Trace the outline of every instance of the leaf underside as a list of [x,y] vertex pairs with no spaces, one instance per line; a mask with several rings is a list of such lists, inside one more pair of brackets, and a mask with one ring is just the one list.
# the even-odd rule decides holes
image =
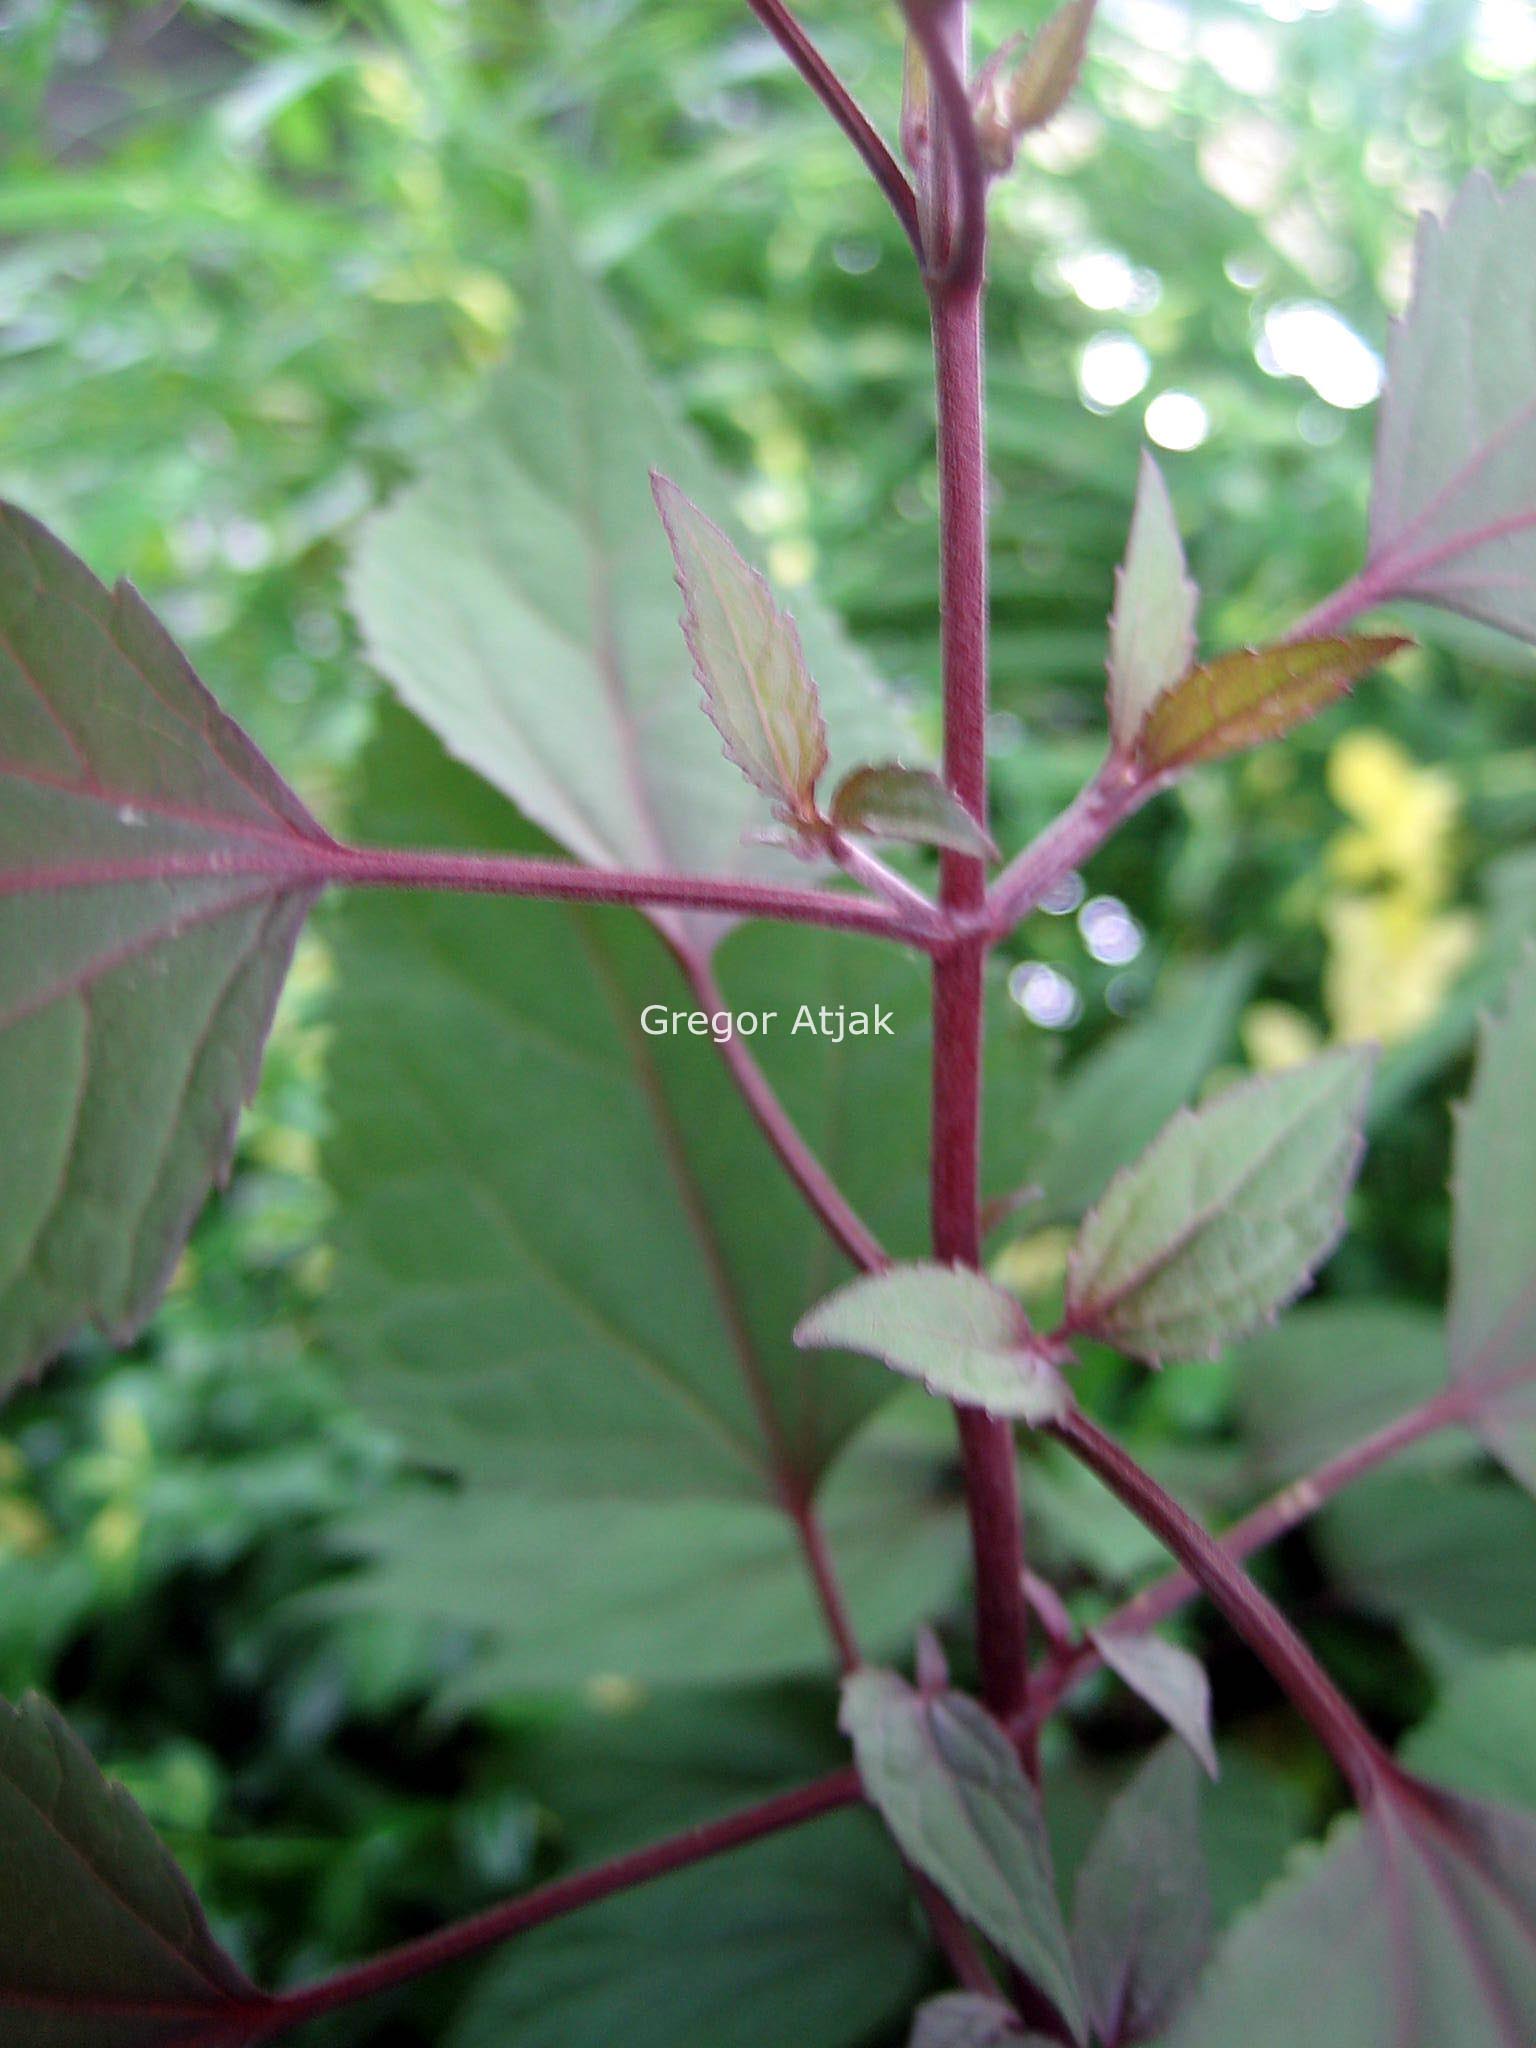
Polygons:
[[154,1307],[211,1183],[228,1167],[239,1110],[254,1086],[266,1029],[330,843],[303,807],[211,698],[137,594],[125,584],[110,593],[48,532],[16,510],[0,508],[0,1129],[0,1383],[34,1370],[88,1321],[126,1342]]
[[1189,575],[1172,503],[1156,461],[1143,450],[1125,559],[1115,576],[1115,600],[1109,623],[1108,694],[1111,734],[1117,746],[1130,749],[1154,704],[1188,672],[1195,652],[1195,628],[1199,594]]
[[941,847],[979,858],[993,859],[997,853],[993,841],[934,772],[897,763],[879,763],[856,768],[836,787],[830,808],[831,823],[845,830],[859,832],[878,838]]
[[1213,1780],[1220,1774],[1212,1733],[1210,1683],[1203,1665],[1193,1653],[1152,1633],[1133,1634],[1104,1629],[1089,1632],[1106,1666],[1173,1729]]

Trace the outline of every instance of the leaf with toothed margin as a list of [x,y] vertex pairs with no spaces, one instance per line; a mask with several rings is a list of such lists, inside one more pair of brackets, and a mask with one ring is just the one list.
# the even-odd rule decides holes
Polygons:
[[0,507],[0,1131],[0,1383],[36,1369],[89,1321],[125,1342],[153,1310],[211,1183],[228,1167],[239,1110],[254,1086],[267,1029],[300,926],[323,876],[331,842],[236,726],[223,715],[145,604],[127,584],[109,592],[46,530],[15,509]]
[[1199,1822],[1200,1782],[1186,1749],[1167,1741],[1153,1751],[1111,1806],[1079,1872],[1074,1898],[1073,1943],[1088,2013],[1101,2048],[1121,2048],[1158,2039],[1185,2003],[1205,1963],[1212,1937],[1213,1905]]
[[1154,704],[1187,673],[1193,660],[1199,591],[1189,576],[1174,510],[1161,471],[1153,458],[1143,450],[1125,559],[1115,576],[1115,600],[1109,623],[1108,699],[1111,734],[1116,747],[1129,751]]
[[830,821],[840,829],[883,839],[929,845],[987,859],[996,858],[994,842],[935,773],[892,762],[856,768],[838,784],[830,805]]
[[803,1348],[840,1348],[876,1357],[939,1396],[1037,1425],[1062,1415],[1070,1402],[1061,1378],[1040,1346],[1018,1301],[970,1268],[916,1262],[859,1277],[828,1297],[798,1323],[794,1341]]
[[1212,1780],[1220,1775],[1212,1733],[1210,1684],[1203,1665],[1193,1653],[1152,1633],[1134,1633],[1105,1629],[1088,1632],[1105,1664],[1182,1739]]
[[279,2013],[279,2004],[258,1992],[214,1940],[192,1890],[130,1797],[102,1776],[90,1755],[50,1705],[32,1695],[19,1708],[0,1701],[0,2031],[8,2048],[206,2048],[252,2038]]
[[1066,1328],[1097,1337],[1154,1365],[1172,1357],[1215,1356],[1223,1345],[1254,1330],[1298,1294],[1341,1235],[1344,1199],[1361,1155],[1360,1131],[1372,1062],[1370,1051],[1353,1047],[1286,1071],[1238,1084],[1198,1110],[1179,1113],[1136,1161],[1118,1175],[1083,1224],[1069,1258]]
[[840,1721],[851,1740],[865,1789],[905,1856],[944,1893],[953,1905],[1031,1978],[1080,2041],[1083,2037],[1081,2002],[1069,1945],[1059,1909],[1039,1798],[1006,1734],[976,1702],[957,1692],[920,1693],[892,1671],[864,1668],[844,1680]]
[[1474,1420],[1486,1445],[1527,1489],[1536,1493],[1536,952],[1529,952],[1514,976],[1497,1017],[1484,1026],[1470,1097],[1457,1113],[1453,1173],[1453,1278],[1449,1316],[1452,1379],[1487,1391]]
[[1397,635],[1353,635],[1282,643],[1269,648],[1236,650],[1192,669],[1153,705],[1136,735],[1133,752],[1137,767],[1147,776],[1169,775],[1280,738],[1345,695],[1359,679],[1411,642]]
[[1377,438],[1366,579],[1375,598],[1413,598],[1463,614],[1536,642],[1536,176],[1527,174],[1502,193],[1485,173],[1475,172],[1463,184],[1443,221],[1427,215],[1419,222],[1411,302],[1392,334]]
[[977,133],[988,168],[998,173],[1011,168],[1019,142],[1029,133],[1048,124],[1063,109],[1080,79],[1097,0],[1066,0],[1032,36],[1007,42],[984,68],[975,88]]
[[652,491],[672,552],[684,605],[682,626],[707,714],[720,734],[726,756],[788,818],[814,823],[816,817],[815,788],[829,758],[817,687],[807,667],[794,619],[778,606],[765,579],[747,563],[725,534],[665,474],[652,472]]

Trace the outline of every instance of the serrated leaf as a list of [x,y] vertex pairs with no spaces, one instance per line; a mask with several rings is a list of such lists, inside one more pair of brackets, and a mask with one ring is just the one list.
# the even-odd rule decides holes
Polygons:
[[211,1184],[226,1168],[294,942],[324,872],[329,840],[261,756],[217,707],[141,599],[127,584],[109,592],[47,531],[16,510],[0,507],[0,1126],[0,1382],[36,1368],[88,1321],[125,1342],[153,1310]]
[[917,2011],[906,2048],[1049,2048],[1044,2036],[1024,2034],[1014,2011],[1003,2000],[977,1993],[951,1992],[927,2000]]
[[1487,1391],[1475,1419],[1481,1438],[1526,1488],[1536,1493],[1536,954],[1533,950],[1515,973],[1498,1017],[1484,1027],[1470,1097],[1457,1116],[1453,1172],[1453,1276],[1449,1313],[1451,1368],[1455,1380]]
[[203,2048],[247,2037],[279,2008],[255,1989],[213,1939],[193,1891],[129,1796],[102,1776],[87,1751],[49,1704],[32,1695],[18,1708],[0,1701],[0,2013],[6,2048]]
[[1346,1819],[1241,1921],[1222,1946],[1191,2009],[1167,2038],[1167,2048],[1293,2048],[1298,2040],[1328,2048],[1517,2048],[1536,2038],[1536,1820],[1528,1813],[1460,1798],[1404,1776],[1381,1790],[1364,1822]]
[[1464,182],[1443,222],[1427,215],[1419,222],[1411,303],[1391,337],[1375,457],[1369,554],[1365,576],[1375,596],[1419,598],[1536,642],[1536,209],[1536,176],[1525,176],[1501,193],[1485,173],[1476,172]]
[[795,1329],[795,1343],[806,1348],[840,1348],[874,1356],[943,1397],[1037,1425],[1062,1414],[1069,1400],[1060,1376],[1042,1350],[1016,1298],[969,1268],[914,1262],[855,1279],[812,1310]]
[[1195,1112],[1180,1112],[1138,1160],[1120,1173],[1084,1222],[1068,1261],[1067,1328],[1096,1336],[1151,1363],[1213,1355],[1266,1320],[1300,1292],[1342,1232],[1344,1199],[1361,1155],[1360,1129],[1371,1066],[1370,1052],[1354,1047],[1274,1075],[1238,1084]]
[[789,817],[812,823],[816,818],[815,787],[829,759],[817,688],[806,665],[794,619],[778,606],[764,578],[747,563],[725,534],[665,475],[653,471],[652,492],[672,550],[684,606],[682,625],[707,713],[721,735],[726,756]]
[[894,762],[858,767],[842,780],[833,795],[829,815],[834,826],[878,838],[928,845],[988,859],[997,856],[992,840],[935,773]]
[[977,88],[977,127],[985,159],[994,172],[1010,168],[1019,141],[1028,133],[1049,123],[1066,103],[1079,82],[1097,0],[1066,0],[1027,41],[1006,45],[985,68]]
[[1155,1750],[1112,1804],[1078,1875],[1071,1932],[1087,2012],[1102,2048],[1124,2048],[1159,2037],[1176,2016],[1199,1976],[1210,1948],[1214,1912],[1199,1825],[1199,1781],[1186,1749],[1169,1741]]
[[1220,1774],[1212,1733],[1210,1684],[1203,1665],[1193,1653],[1152,1633],[1126,1633],[1107,1629],[1088,1632],[1106,1666],[1173,1729],[1213,1780]]
[[1125,559],[1115,576],[1115,600],[1109,623],[1109,719],[1114,745],[1129,752],[1154,704],[1186,675],[1193,661],[1199,591],[1189,576],[1174,509],[1158,464],[1143,450]]
[[1080,2042],[1083,2038],[1081,2003],[1065,1927],[1061,1920],[1039,1801],[1007,1736],[979,1705],[958,1692],[920,1693],[893,1672],[864,1668],[844,1680],[841,1723],[850,1736],[867,1795],[882,1815],[905,1856],[940,1888],[958,1911],[1001,1949],[1044,1993]]
[[[742,839],[763,818],[760,797],[721,764],[718,737],[700,715],[677,622],[676,585],[648,480],[659,466],[694,503],[725,504],[730,490],[642,369],[631,339],[571,259],[569,230],[541,212],[522,302],[525,316],[513,362],[490,381],[480,413],[440,448],[417,481],[363,528],[349,584],[370,655],[401,697],[466,762],[572,853],[603,866],[805,878],[793,855]],[[839,765],[904,753],[911,739],[902,719],[829,612],[807,592],[797,604],[798,637],[818,685]],[[683,920],[696,940],[719,937],[726,920]]]
[[1281,643],[1268,649],[1238,649],[1192,669],[1154,704],[1135,738],[1134,759],[1145,776],[1163,776],[1280,738],[1346,694],[1359,679],[1410,642],[1398,635],[1354,635]]

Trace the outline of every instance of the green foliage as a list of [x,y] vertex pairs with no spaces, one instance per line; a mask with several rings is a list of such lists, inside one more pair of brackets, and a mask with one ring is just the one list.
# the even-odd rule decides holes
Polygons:
[[1123,564],[1115,574],[1115,601],[1108,626],[1109,715],[1112,738],[1122,750],[1131,750],[1155,703],[1184,676],[1194,659],[1199,592],[1188,576],[1176,516],[1161,471],[1149,454],[1143,454],[1138,476],[1136,500]]

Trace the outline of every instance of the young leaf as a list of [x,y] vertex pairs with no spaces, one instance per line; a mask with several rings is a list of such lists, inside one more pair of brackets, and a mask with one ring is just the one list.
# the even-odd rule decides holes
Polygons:
[[1059,1375],[1041,1349],[1017,1300],[969,1268],[915,1262],[859,1277],[832,1295],[799,1322],[794,1341],[804,1348],[843,1348],[878,1358],[943,1397],[1037,1425],[1063,1413],[1068,1397]]
[[272,769],[217,707],[138,595],[126,584],[109,593],[53,536],[17,510],[0,507],[0,1122],[0,1383],[36,1368],[89,1320],[126,1342],[155,1306],[211,1183],[228,1165],[239,1110],[253,1088],[270,1019],[300,926],[323,876],[329,841]]
[[1081,2002],[1055,1889],[1039,1799],[1006,1735],[976,1703],[956,1692],[923,1695],[888,1670],[862,1669],[844,1681],[841,1724],[850,1736],[867,1794],[882,1815],[905,1856],[1041,1989],[1080,2042],[1083,2037]]
[[827,742],[816,685],[807,668],[794,619],[779,608],[764,578],[749,566],[731,542],[668,477],[652,472],[652,491],[672,552],[684,601],[683,629],[708,715],[721,735],[726,755],[787,818],[813,824],[816,818],[815,786],[827,763]]
[[1371,1066],[1370,1052],[1357,1047],[1233,1087],[1195,1112],[1180,1112],[1136,1162],[1121,1172],[1083,1224],[1069,1259],[1066,1323],[1156,1365],[1169,1357],[1210,1357],[1275,1314],[1303,1288],[1342,1232],[1344,1199],[1361,1153],[1360,1127]]
[[885,839],[931,845],[986,859],[996,858],[996,846],[935,773],[894,763],[858,767],[842,780],[834,793],[829,812],[832,823],[841,829]]
[[1051,121],[1065,104],[1079,82],[1097,0],[1067,0],[1032,37],[1005,44],[983,70],[976,91],[977,133],[988,168],[998,173],[1012,166],[1020,139]]
[[215,1942],[194,1894],[134,1803],[101,1775],[87,1751],[49,1704],[32,1695],[18,1708],[0,1701],[0,2016],[6,2048],[191,2048],[250,2036],[279,2006],[256,1990]]
[[1173,506],[1157,463],[1143,450],[1125,560],[1115,575],[1115,600],[1109,623],[1109,715],[1113,742],[1128,753],[1154,704],[1187,674],[1194,656],[1199,590],[1189,577]]
[[1111,1805],[1077,1878],[1072,1937],[1087,2012],[1102,2048],[1124,2048],[1161,2037],[1191,1992],[1209,1953],[1213,1916],[1210,1883],[1199,1831],[1199,1782],[1186,1749],[1168,1741],[1155,1750]]
[[1376,597],[1420,598],[1536,642],[1536,357],[1527,343],[1536,326],[1536,176],[1524,176],[1502,194],[1484,172],[1468,177],[1443,222],[1427,215],[1419,223],[1412,299],[1390,342],[1374,469],[1370,547],[1365,575]]
[[1453,1273],[1449,1318],[1452,1375],[1456,1379],[1488,1390],[1476,1422],[1484,1441],[1528,1489],[1536,1492],[1536,1389],[1530,1369],[1536,1360],[1536,1054],[1536,952],[1529,953],[1512,980],[1501,1014],[1484,1029],[1470,1097],[1457,1115],[1454,1152]]
[[1190,1652],[1152,1633],[1123,1633],[1105,1629],[1089,1632],[1106,1666],[1162,1718],[1184,1742],[1213,1780],[1220,1774],[1211,1728],[1211,1697],[1208,1677],[1199,1659]]
[[[370,655],[401,697],[467,763],[573,854],[600,865],[724,874],[783,872],[794,856],[743,840],[762,819],[761,798],[721,766],[718,737],[700,715],[676,621],[676,585],[647,479],[656,465],[697,503],[721,504],[728,492],[673,409],[661,400],[605,301],[573,264],[569,231],[544,210],[538,214],[515,361],[491,380],[481,414],[440,448],[418,481],[364,527],[349,583]],[[798,633],[834,737],[835,766],[905,753],[911,742],[904,722],[829,612],[808,593],[797,604]],[[713,917],[694,933],[717,939],[728,923]]]
[[1519,2048],[1536,2038],[1536,1822],[1530,1814],[1456,1797],[1403,1775],[1381,1791],[1364,1822],[1347,1820],[1237,1925],[1220,1949],[1193,2004],[1166,2040],[1166,2048],[1275,2048],[1425,2048]]
[[1024,2034],[1015,2013],[1002,1999],[971,1992],[950,1992],[928,1999],[917,2011],[906,2048],[1050,2048],[1044,2036]]
[[1281,737],[1347,693],[1356,681],[1410,642],[1396,635],[1355,635],[1282,643],[1264,650],[1239,649],[1192,669],[1152,706],[1135,739],[1133,757],[1147,776],[1168,775]]

